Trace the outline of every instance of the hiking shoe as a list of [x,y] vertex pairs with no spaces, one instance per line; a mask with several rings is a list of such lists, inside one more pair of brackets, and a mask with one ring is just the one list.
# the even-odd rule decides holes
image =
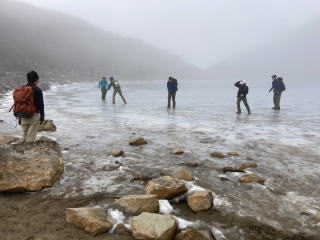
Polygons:
[[241,112],[236,112],[236,114],[241,114]]

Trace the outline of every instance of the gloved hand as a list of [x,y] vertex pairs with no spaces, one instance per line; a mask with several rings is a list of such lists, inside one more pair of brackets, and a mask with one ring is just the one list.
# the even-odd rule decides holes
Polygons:
[[44,116],[40,116],[40,124],[43,124],[44,120]]

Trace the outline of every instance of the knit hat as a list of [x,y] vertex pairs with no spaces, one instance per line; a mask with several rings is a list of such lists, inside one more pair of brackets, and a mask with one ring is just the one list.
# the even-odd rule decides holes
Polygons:
[[240,83],[241,85],[246,84],[246,81],[245,80],[241,80]]

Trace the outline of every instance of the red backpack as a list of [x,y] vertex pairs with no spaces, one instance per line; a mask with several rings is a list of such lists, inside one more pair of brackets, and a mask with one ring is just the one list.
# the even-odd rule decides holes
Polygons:
[[15,89],[13,93],[13,98],[14,102],[13,109],[13,113],[16,118],[31,118],[37,110],[34,103],[34,90],[32,86],[22,86],[20,87]]

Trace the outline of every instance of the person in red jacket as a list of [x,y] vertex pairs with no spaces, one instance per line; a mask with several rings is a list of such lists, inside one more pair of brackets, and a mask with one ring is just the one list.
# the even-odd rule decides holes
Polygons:
[[27,75],[27,77],[28,81],[26,86],[31,86],[33,90],[34,99],[35,113],[29,118],[21,118],[21,125],[23,132],[23,136],[21,140],[21,142],[34,142],[38,131],[39,126],[44,120],[45,117],[44,110],[43,91],[37,86],[39,79],[38,73],[34,71],[30,71]]

